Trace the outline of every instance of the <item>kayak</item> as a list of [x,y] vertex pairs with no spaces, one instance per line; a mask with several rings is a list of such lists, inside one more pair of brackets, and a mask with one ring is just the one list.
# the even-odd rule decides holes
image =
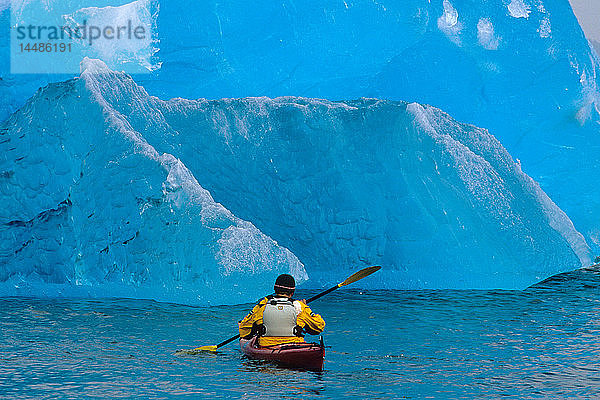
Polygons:
[[251,359],[257,359],[269,361],[288,367],[304,369],[314,371],[322,371],[325,352],[325,348],[321,337],[321,343],[292,343],[269,346],[258,346],[256,336],[248,340],[244,339],[239,340],[241,352]]

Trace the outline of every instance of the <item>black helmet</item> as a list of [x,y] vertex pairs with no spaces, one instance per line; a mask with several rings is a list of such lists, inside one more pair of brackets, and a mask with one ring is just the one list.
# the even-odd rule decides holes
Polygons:
[[274,289],[275,293],[280,294],[292,294],[295,290],[295,281],[294,277],[288,274],[282,274],[277,277],[275,282]]

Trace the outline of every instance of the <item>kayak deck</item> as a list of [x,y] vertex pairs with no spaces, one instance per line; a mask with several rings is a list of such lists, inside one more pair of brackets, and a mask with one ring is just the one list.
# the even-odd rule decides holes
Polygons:
[[244,339],[239,340],[241,352],[251,359],[257,359],[271,361],[284,366],[309,370],[314,371],[322,371],[324,359],[325,351],[323,343],[292,343],[261,347],[257,343],[257,336],[248,340]]

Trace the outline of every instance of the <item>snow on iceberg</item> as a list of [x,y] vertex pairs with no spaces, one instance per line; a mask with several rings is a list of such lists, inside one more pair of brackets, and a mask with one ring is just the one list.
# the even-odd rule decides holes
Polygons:
[[308,278],[303,266],[293,254],[259,231],[254,225],[235,216],[212,198],[180,160],[169,154],[159,152],[131,127],[129,121],[101,98],[89,77],[107,70],[103,65],[86,62],[81,78],[47,86],[39,92],[4,124],[0,137],[0,202],[0,295],[77,295],[143,297],[169,301],[206,304],[244,302],[269,290],[270,284],[280,272],[292,273],[302,282]]
[[493,136],[483,129],[457,122],[436,108],[412,103],[366,99],[338,102],[294,97],[164,101],[149,95],[126,74],[109,71],[100,61],[84,60],[81,78],[45,87],[3,126],[0,196],[6,206],[1,215],[3,246],[0,280],[88,283],[118,282],[137,287],[155,283],[168,292],[179,287],[223,291],[241,275],[268,270],[304,272],[296,258],[259,232],[263,232],[299,257],[315,286],[336,280],[363,265],[380,264],[386,268],[364,284],[380,288],[522,288],[554,274],[589,263],[589,248],[569,219],[521,169]]
[[511,0],[507,7],[509,12],[512,17],[517,18],[528,18],[531,12],[531,7],[522,0]]
[[459,16],[457,10],[453,6],[448,0],[443,0],[443,13],[438,19],[437,23],[440,30],[452,41],[458,45],[461,45],[460,39],[460,35],[462,28],[462,24],[459,20]]
[[479,44],[483,47],[488,50],[497,50],[500,40],[500,38],[495,34],[493,25],[491,21],[487,18],[483,18],[479,20],[477,25],[478,35]]
[[[137,0],[119,6],[93,7],[84,7],[72,13],[62,16],[67,26],[73,29],[84,24],[97,27],[125,27],[130,26],[146,28],[141,40],[115,40],[116,33],[109,37],[101,36],[93,42],[93,46],[90,46],[90,39],[77,39],[77,44],[85,49],[88,56],[101,59],[110,66],[139,66],[149,71],[159,67],[153,63],[153,56],[158,50],[155,43],[156,39],[153,35],[152,28],[156,26],[156,20],[158,13],[158,6],[150,0]],[[139,67],[136,72],[141,72]]]

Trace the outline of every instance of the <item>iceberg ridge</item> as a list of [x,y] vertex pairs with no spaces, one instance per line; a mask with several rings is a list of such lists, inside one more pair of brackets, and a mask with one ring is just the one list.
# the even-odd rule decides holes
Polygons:
[[[98,94],[88,75],[113,73],[102,64],[84,60],[81,78],[47,86],[4,124],[0,143],[2,147],[0,197],[4,206],[0,214],[0,293],[4,295],[76,295],[148,297],[160,300],[198,304],[247,301],[248,296],[257,297],[269,290],[268,282],[283,272],[293,273],[301,283],[308,278],[303,266],[294,255],[258,230],[254,225],[237,217],[212,198],[180,160],[167,153],[159,152],[134,130],[124,116],[114,110]],[[249,279],[257,274],[262,279]]]

